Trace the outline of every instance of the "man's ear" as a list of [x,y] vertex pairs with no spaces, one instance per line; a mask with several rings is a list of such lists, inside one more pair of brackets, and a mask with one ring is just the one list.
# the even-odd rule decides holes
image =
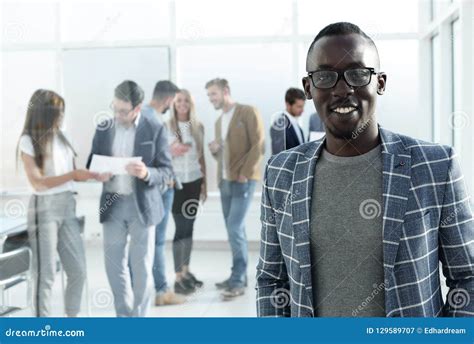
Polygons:
[[384,73],[382,72],[378,74],[377,92],[379,95],[383,95],[385,91],[386,85],[387,75]]
[[311,86],[310,82],[309,77],[303,77],[302,79],[303,89],[305,93],[306,99],[310,100],[312,98],[311,91],[310,93]]

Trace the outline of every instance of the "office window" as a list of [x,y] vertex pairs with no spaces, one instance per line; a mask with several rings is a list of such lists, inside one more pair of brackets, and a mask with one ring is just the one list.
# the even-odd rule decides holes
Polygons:
[[169,33],[169,5],[168,1],[161,0],[149,1],[139,1],[129,2],[100,1],[88,2],[67,2],[61,3],[61,38],[63,42],[80,41],[101,41],[142,40],[168,37]]
[[265,1],[241,0],[220,1],[216,0],[202,0],[198,1],[180,0],[176,0],[176,7],[177,22],[176,31],[178,38],[189,39],[205,37],[246,36],[251,36],[268,35],[277,37],[283,35],[287,35],[291,33],[291,26],[292,12],[291,1],[287,0]]
[[432,62],[432,102],[433,124],[433,137],[435,141],[439,141],[440,137],[442,96],[441,84],[441,79],[442,67],[440,59],[441,59],[441,48],[440,37],[437,33],[436,35],[432,37],[431,42],[432,56],[431,54]]
[[[325,26],[333,22],[346,21],[353,22],[359,26],[368,34],[376,38],[377,33],[398,32],[416,32],[418,23],[418,5],[417,1],[407,0],[396,1],[364,0],[360,1],[342,0],[337,0],[329,2],[325,2],[310,0],[298,0],[299,30],[300,33],[311,34],[315,34]],[[390,15],[379,15],[383,13]]]
[[[386,90],[384,95],[378,97],[377,113],[376,114],[378,121],[384,126],[392,130],[406,134],[415,137],[428,140],[431,136],[431,129],[425,123],[429,123],[430,118],[424,118],[419,109],[419,83],[424,81],[419,79],[418,52],[418,40],[383,40],[375,42],[378,48],[381,62],[381,71],[387,74]],[[418,123],[414,126],[410,123]]]
[[26,2],[10,1],[1,4],[2,20],[2,40],[4,44],[46,43],[52,42],[55,38],[56,14],[56,4],[50,1],[48,2],[44,1],[35,3],[31,2]]
[[2,130],[1,143],[2,168],[0,189],[4,190],[8,189],[11,190],[19,188],[24,188],[27,183],[21,168],[16,172],[16,145],[22,130],[26,114],[28,102],[31,96],[36,89],[41,88],[50,89],[54,91],[58,91],[56,79],[56,53],[53,51],[22,51],[18,52],[2,52],[2,96],[1,113],[2,129],[8,128],[8,130]]
[[431,0],[431,18],[432,20],[436,20],[449,6],[453,1],[454,0]]
[[456,149],[461,150],[461,129],[467,124],[468,116],[462,109],[461,97],[462,91],[462,68],[461,70],[462,63],[461,48],[460,25],[459,19],[452,22],[452,44],[453,66],[452,74],[453,72],[453,111],[451,123],[453,131],[453,143]]

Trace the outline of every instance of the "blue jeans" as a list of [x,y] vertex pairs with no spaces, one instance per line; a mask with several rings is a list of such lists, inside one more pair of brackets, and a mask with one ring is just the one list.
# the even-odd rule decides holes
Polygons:
[[232,266],[229,284],[230,288],[241,287],[245,286],[248,261],[247,251],[248,250],[245,226],[245,218],[253,197],[256,181],[250,180],[245,183],[241,183],[234,181],[222,180],[220,184],[220,191],[223,213],[232,253]]
[[170,212],[173,202],[174,192],[174,188],[170,188],[162,194],[162,198],[164,207],[164,216],[162,220],[156,227],[154,264],[153,267],[153,274],[156,293],[165,293],[168,287],[166,279],[165,258],[165,248],[166,230]]

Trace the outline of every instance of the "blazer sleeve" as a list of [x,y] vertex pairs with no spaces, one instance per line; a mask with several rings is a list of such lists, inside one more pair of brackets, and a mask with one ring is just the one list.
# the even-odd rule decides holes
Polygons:
[[169,148],[168,136],[168,132],[165,126],[161,125],[158,129],[157,135],[156,135],[154,140],[155,150],[155,155],[150,166],[147,165],[149,173],[149,178],[146,185],[153,186],[157,186],[161,187],[166,184],[171,182],[174,178],[173,177],[173,173],[171,155]]
[[266,167],[262,189],[261,204],[261,233],[260,256],[257,266],[256,281],[256,289],[257,295],[256,299],[257,311],[257,316],[262,317],[289,317],[291,313],[290,310],[290,297],[289,280],[278,237],[275,218],[275,212],[271,202],[270,193],[268,187],[268,166],[273,159],[271,157]]
[[250,148],[246,155],[244,162],[240,171],[240,174],[250,179],[251,177],[259,167],[259,163],[263,155],[264,136],[264,132],[263,123],[260,115],[256,109],[250,107],[247,113],[245,123],[250,142]]
[[449,317],[474,316],[474,224],[471,207],[460,166],[453,149],[449,147],[449,166],[441,212],[441,222],[439,228],[439,243],[440,247],[439,254],[443,271],[449,290],[444,307],[443,315]]
[[95,154],[99,154],[100,152],[100,142],[99,144],[100,137],[99,137],[101,132],[97,128],[96,130],[93,138],[91,151],[88,157],[86,165],[86,168],[89,169],[92,160],[92,156]]

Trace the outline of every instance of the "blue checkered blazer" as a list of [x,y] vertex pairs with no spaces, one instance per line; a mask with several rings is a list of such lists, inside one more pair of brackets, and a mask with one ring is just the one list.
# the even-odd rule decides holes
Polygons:
[[[452,148],[445,146],[421,141],[391,132],[379,127],[382,147],[383,175],[383,251],[385,303],[386,317],[399,317],[474,316],[474,230],[472,212],[460,168]],[[261,205],[261,237],[260,256],[257,268],[257,316],[284,316],[307,317],[314,316],[312,290],[310,244],[311,201],[314,171],[324,139],[296,147],[273,156],[266,166]],[[450,291],[444,302],[441,294],[439,260]]]

